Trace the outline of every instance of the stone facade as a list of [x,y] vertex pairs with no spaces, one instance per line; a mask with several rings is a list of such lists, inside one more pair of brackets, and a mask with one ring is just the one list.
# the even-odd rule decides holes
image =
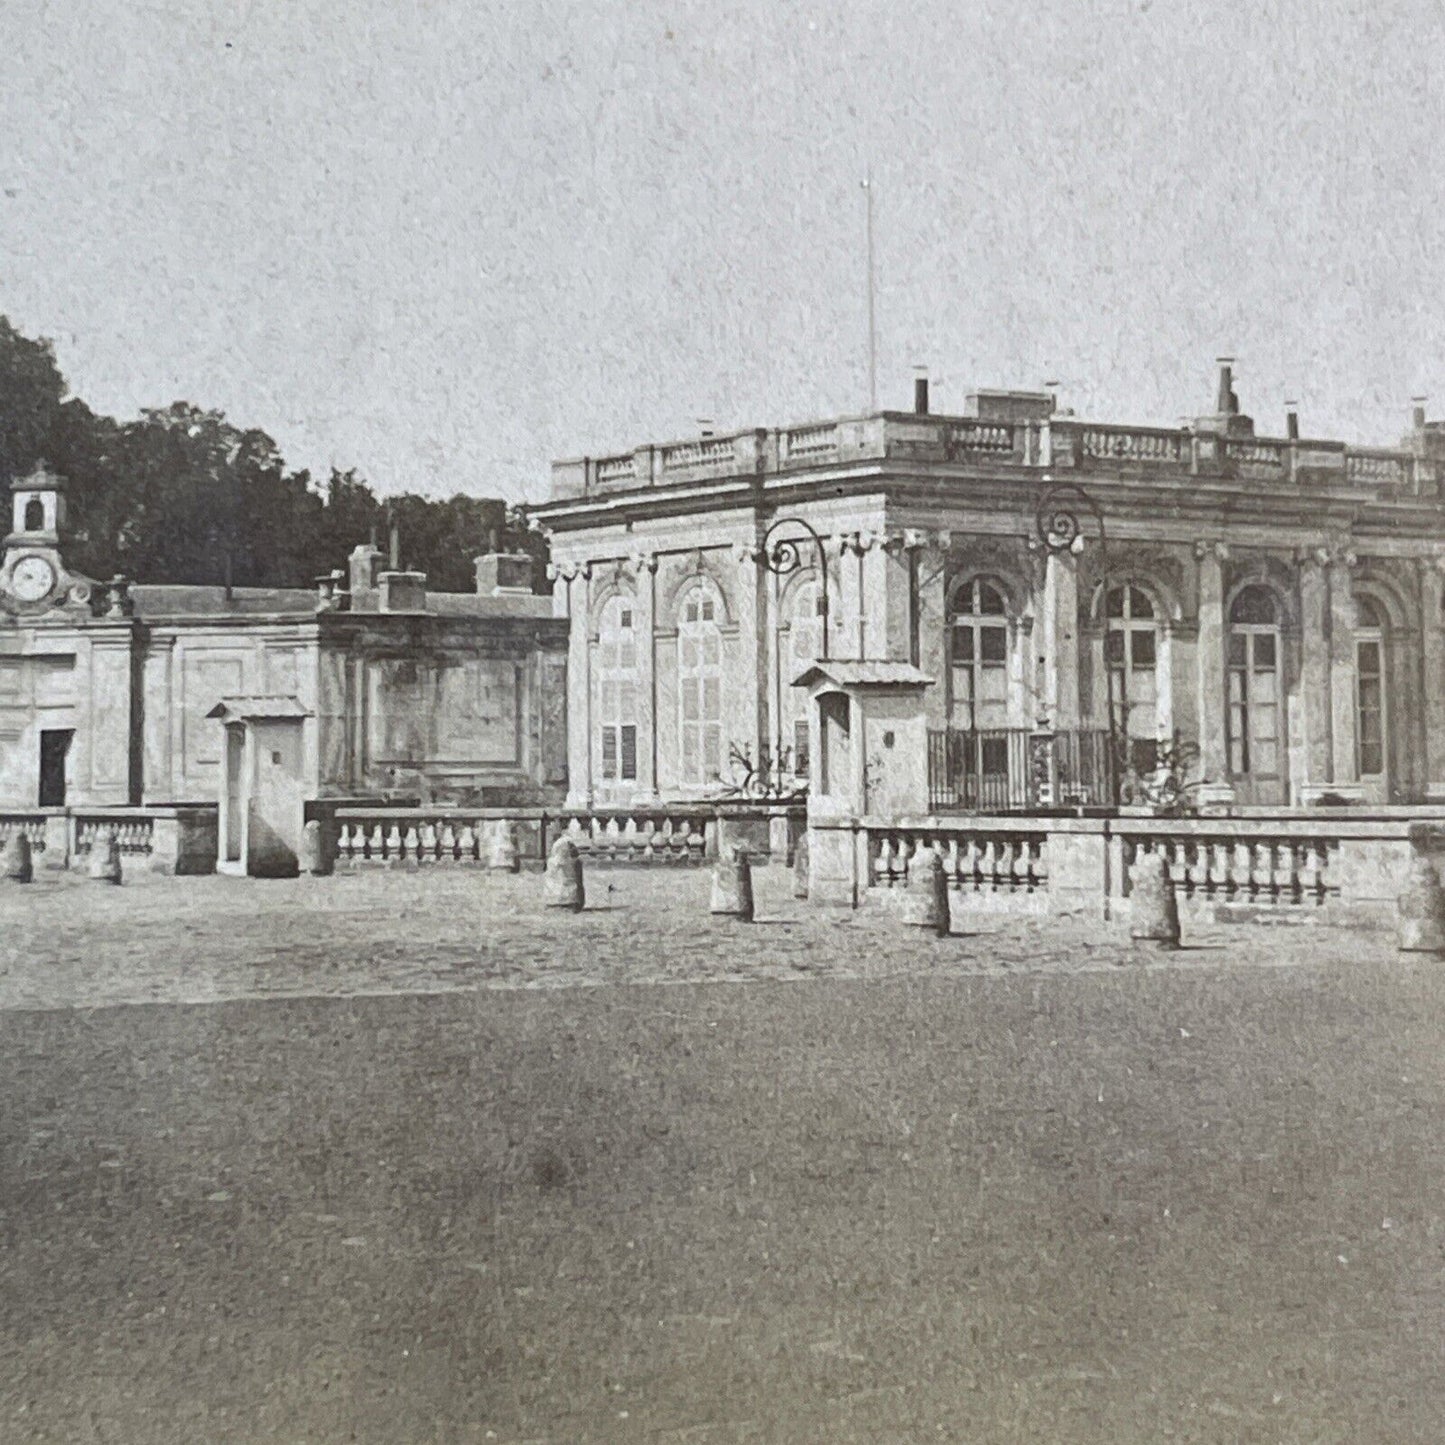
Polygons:
[[818,658],[912,663],[931,681],[921,703],[933,734],[961,736],[999,771],[1010,739],[1036,732],[1127,735],[1130,760],[1146,773],[1175,735],[1199,752],[1193,771],[1206,801],[1277,807],[1331,801],[1388,805],[1445,796],[1445,505],[1440,494],[1445,435],[1420,412],[1400,449],[1361,449],[1298,437],[1262,438],[1240,412],[1226,367],[1215,412],[1179,429],[1090,424],[1058,411],[1048,394],[979,393],[961,416],[889,413],[642,448],[624,455],[554,464],[552,500],[533,511],[551,537],[558,617],[568,618],[569,801],[576,805],[709,796],[727,788],[739,754],[801,778],[810,768],[809,703],[793,681]]
[[215,709],[229,697],[292,698],[299,729],[295,784],[306,798],[427,798],[529,802],[561,797],[565,778],[565,625],[551,617],[551,602],[517,586],[517,558],[479,558],[477,594],[427,593],[423,574],[386,572],[376,548],[358,547],[349,574],[322,578],[316,590],[103,584],[68,573],[63,560],[63,484],[42,475],[14,483],[14,525],[0,565],[0,807],[215,804],[222,791],[228,734]]

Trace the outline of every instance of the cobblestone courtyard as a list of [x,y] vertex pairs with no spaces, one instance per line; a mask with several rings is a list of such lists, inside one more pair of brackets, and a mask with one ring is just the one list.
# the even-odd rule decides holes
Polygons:
[[544,917],[537,877],[387,873],[279,883],[144,879],[119,890],[53,877],[0,899],[0,1439],[60,1441],[1432,1441],[1445,1438],[1445,1148],[1444,967],[1366,933],[1258,926],[1198,931],[1178,955],[1139,951],[1105,927],[1082,932],[980,917],[946,940],[903,938],[885,916],[811,913],[776,874],[759,874],[759,925],[712,923],[702,874],[591,873],[593,909]]

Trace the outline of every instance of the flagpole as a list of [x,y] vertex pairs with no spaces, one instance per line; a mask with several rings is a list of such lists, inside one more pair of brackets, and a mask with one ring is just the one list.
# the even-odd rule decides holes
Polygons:
[[877,411],[876,350],[875,256],[874,231],[873,190],[870,164],[861,185],[865,193],[865,216],[867,263],[868,374],[869,387],[869,412]]

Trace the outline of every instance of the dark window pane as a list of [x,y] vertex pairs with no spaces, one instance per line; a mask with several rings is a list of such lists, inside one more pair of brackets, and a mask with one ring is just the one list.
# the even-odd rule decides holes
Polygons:
[[1153,630],[1136,630],[1131,633],[1131,662],[1136,669],[1153,669],[1156,662],[1156,639]]
[[1358,654],[1358,666],[1361,676],[1379,677],[1381,671],[1379,643],[1372,641],[1359,643]]
[[625,608],[620,611],[620,628],[623,630],[630,630],[633,625],[633,614],[631,609]]
[[1113,589],[1108,593],[1106,601],[1106,615],[1110,618],[1122,618],[1124,614],[1124,608],[1125,590],[1121,587]]
[[1228,645],[1228,663],[1230,667],[1243,668],[1246,664],[1247,641],[1244,634],[1232,633],[1229,638]]
[[1235,599],[1230,611],[1230,620],[1237,623],[1267,625],[1277,622],[1275,601],[1272,593],[1263,586],[1253,585],[1244,588]]
[[604,779],[614,779],[617,775],[617,744],[616,729],[610,726],[602,728],[601,733],[602,775]]
[[1276,649],[1274,636],[1268,632],[1254,635],[1253,645],[1254,653],[1254,666],[1256,671],[1273,671],[1276,665]]
[[810,769],[809,744],[809,726],[806,719],[797,719],[794,724],[794,774],[799,777],[808,777]]
[[620,728],[621,738],[621,766],[620,775],[623,780],[636,780],[637,773],[636,725],[624,725]]
[[1006,629],[998,627],[986,627],[980,629],[980,645],[981,661],[988,663],[1003,663],[1007,657],[1007,636]]
[[976,583],[977,598],[977,612],[984,615],[1000,616],[1004,614],[1005,609],[1002,596],[996,588],[986,582]]
[[1130,606],[1131,616],[1135,618],[1153,618],[1154,610],[1148,595],[1136,588],[1130,588]]
[[1124,634],[1118,630],[1111,630],[1106,637],[1105,651],[1107,663],[1111,668],[1121,666],[1124,660]]
[[969,663],[973,661],[974,655],[974,632],[972,626],[964,625],[954,628],[953,651],[953,660],[957,663]]
[[1008,754],[1007,739],[1000,737],[984,737],[981,741],[981,772],[988,774],[1006,774],[1008,770]]

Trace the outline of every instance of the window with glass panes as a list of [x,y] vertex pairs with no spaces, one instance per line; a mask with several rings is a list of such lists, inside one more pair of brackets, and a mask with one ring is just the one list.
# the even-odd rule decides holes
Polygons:
[[1358,622],[1356,637],[1357,759],[1359,778],[1377,778],[1386,772],[1385,668],[1385,629],[1383,616],[1373,599],[1357,598]]
[[602,613],[598,631],[596,722],[599,753],[598,776],[605,781],[635,781],[637,776],[636,686],[637,650],[634,628],[634,605],[632,599],[619,596],[609,600]]
[[791,687],[790,683],[821,655],[822,620],[819,610],[821,590],[817,583],[804,582],[795,589],[792,595],[786,634],[780,639],[780,648],[787,658],[782,679],[780,713],[783,720],[781,739],[783,747],[790,749],[790,771],[797,779],[809,776],[808,699],[801,689]]
[[1230,771],[1235,774],[1277,778],[1280,772],[1280,706],[1278,609],[1273,593],[1261,585],[1245,587],[1232,603],[1227,646],[1227,731]]
[[701,585],[693,587],[681,601],[678,630],[681,758],[681,779],[684,784],[705,785],[718,781],[722,767],[722,644],[719,601],[711,588]]
[[1157,671],[1159,640],[1154,604],[1146,592],[1128,583],[1111,589],[1106,598],[1105,656],[1114,718],[1130,740],[1130,762],[1141,771],[1149,771],[1155,764],[1159,726]]
[[973,730],[1008,726],[1008,628],[1002,591],[986,579],[973,579],[954,592],[949,635],[951,702],[954,727]]

